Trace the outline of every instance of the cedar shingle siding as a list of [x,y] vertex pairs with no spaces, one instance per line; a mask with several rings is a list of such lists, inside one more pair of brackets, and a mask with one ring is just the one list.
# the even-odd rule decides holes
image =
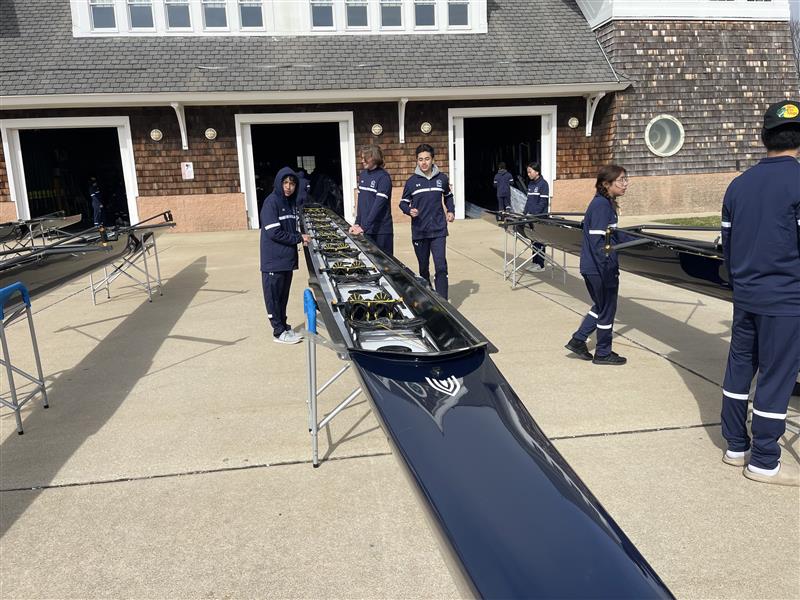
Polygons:
[[[630,88],[616,94],[612,128],[615,136],[613,158],[638,175],[658,175],[733,171],[746,168],[764,155],[759,136],[764,109],[767,105],[785,98],[796,98],[800,84],[794,61],[789,27],[787,22],[735,21],[618,21],[607,24],[597,30],[598,37],[620,77],[632,81]],[[671,114],[683,123],[686,138],[682,150],[670,157],[658,157],[650,152],[644,141],[644,133],[649,120],[660,114]]]

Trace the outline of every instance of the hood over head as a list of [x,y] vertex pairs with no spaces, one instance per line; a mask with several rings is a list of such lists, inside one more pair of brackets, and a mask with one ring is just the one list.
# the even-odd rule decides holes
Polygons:
[[[283,180],[288,176],[293,177],[295,184],[299,184],[299,179],[297,173],[289,167],[282,167],[276,175],[274,183],[274,193],[280,197],[284,197],[282,186]],[[299,186],[295,190],[294,194],[289,197],[296,197]]]

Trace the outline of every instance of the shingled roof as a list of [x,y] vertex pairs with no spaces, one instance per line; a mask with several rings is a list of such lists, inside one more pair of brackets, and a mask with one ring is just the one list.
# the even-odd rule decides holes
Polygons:
[[[484,34],[459,34],[269,37],[265,36],[119,37],[73,37],[69,0],[0,0],[0,107],[3,97],[64,94],[182,93],[191,92],[260,92],[500,86],[504,87],[613,82],[617,80],[575,0],[488,0],[488,32]],[[421,53],[433,62],[422,67]],[[420,71],[430,74],[421,80]]]

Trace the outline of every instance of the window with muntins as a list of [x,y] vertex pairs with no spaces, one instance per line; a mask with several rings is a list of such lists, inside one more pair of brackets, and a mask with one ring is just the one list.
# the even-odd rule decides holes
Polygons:
[[240,23],[242,28],[262,28],[264,25],[263,19],[262,4],[261,0],[240,0],[239,5]]
[[90,0],[89,4],[90,6],[91,21],[92,29],[96,30],[105,29],[116,29],[116,23],[113,0]]
[[346,0],[346,17],[347,27],[352,28],[366,28],[368,24],[367,4],[366,0]]
[[435,12],[435,0],[415,0],[414,6],[415,18],[415,25],[418,27],[433,27],[436,25]]
[[191,28],[191,20],[189,2],[188,0],[164,0],[165,4],[166,17],[168,29],[186,29]]
[[463,26],[465,27],[469,25],[469,0],[448,0],[448,20],[449,26]]
[[128,0],[128,9],[131,29],[154,29],[154,22],[152,0]]
[[381,0],[380,10],[381,14],[381,27],[386,28],[401,28],[403,23],[402,20],[402,0]]
[[311,0],[311,9],[312,27],[317,28],[333,28],[334,24],[333,13],[333,4],[332,0]]
[[204,25],[205,29],[216,29],[227,28],[227,17],[225,0],[202,0],[202,4]]

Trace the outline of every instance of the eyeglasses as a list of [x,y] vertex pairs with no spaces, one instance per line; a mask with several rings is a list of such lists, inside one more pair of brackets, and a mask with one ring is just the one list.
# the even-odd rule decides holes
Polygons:
[[622,176],[624,177],[620,177],[613,181],[616,183],[618,183],[621,185],[629,185],[630,181],[628,177],[626,176]]

